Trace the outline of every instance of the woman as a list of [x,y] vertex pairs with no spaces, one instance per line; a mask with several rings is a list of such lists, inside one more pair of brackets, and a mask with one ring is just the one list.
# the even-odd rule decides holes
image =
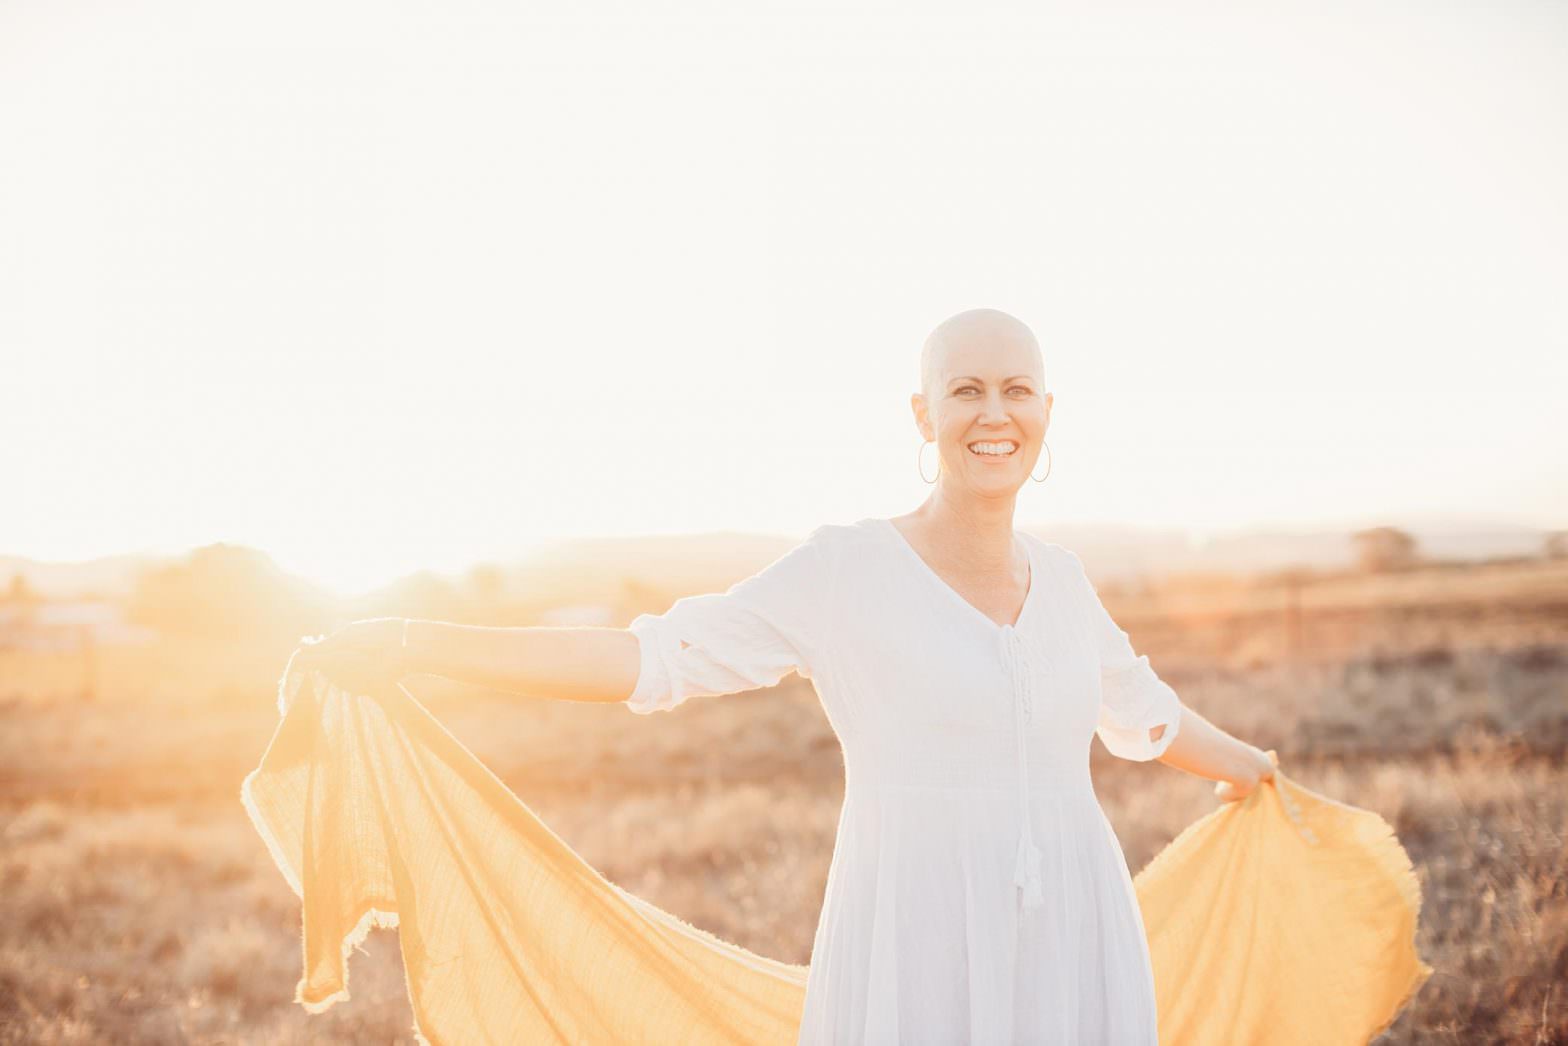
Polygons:
[[985,308],[957,314],[936,327],[922,348],[921,391],[911,397],[916,427],[937,449],[941,468],[929,499],[908,515],[823,526],[767,568],[724,592],[680,598],[662,615],[641,614],[626,628],[482,628],[389,618],[355,623],[306,652],[328,674],[430,673],[545,698],[622,701],[638,714],[669,709],[692,697],[772,686],[792,670],[811,680],[844,749],[846,793],[809,969],[800,1042],[1156,1043],[1154,984],[1145,932],[1125,857],[1095,796],[1088,769],[1093,735],[1121,759],[1158,761],[1216,782],[1221,800],[1241,799],[1274,772],[1270,755],[1221,731],[1182,704],[1106,612],[1075,553],[1013,529],[1016,495],[1042,451],[1052,403],[1037,342],[1025,324]]

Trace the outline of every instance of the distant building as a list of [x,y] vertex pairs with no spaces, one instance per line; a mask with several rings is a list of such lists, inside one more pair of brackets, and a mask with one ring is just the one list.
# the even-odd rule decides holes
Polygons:
[[7,601],[0,602],[0,649],[40,651],[75,651],[85,646],[138,645],[157,639],[156,631],[132,624],[125,620],[123,607],[113,602],[92,600],[72,601]]
[[1418,562],[1416,541],[1410,534],[1396,528],[1384,526],[1358,531],[1351,535],[1359,567],[1364,570],[1375,572],[1407,568]]

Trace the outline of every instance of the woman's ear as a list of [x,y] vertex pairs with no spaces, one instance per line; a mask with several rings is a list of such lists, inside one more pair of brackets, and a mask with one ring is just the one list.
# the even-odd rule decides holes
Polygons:
[[910,403],[917,430],[925,441],[934,441],[936,437],[929,417],[928,402],[922,393],[917,392],[911,395]]

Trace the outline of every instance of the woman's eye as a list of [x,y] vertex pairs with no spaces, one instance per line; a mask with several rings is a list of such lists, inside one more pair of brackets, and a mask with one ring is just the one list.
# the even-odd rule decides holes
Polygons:
[[[1014,392],[1021,392],[1027,395],[1032,394],[1032,389],[1025,386],[1012,386],[1009,391]],[[955,390],[955,393],[978,392],[980,390],[972,386],[965,386]]]

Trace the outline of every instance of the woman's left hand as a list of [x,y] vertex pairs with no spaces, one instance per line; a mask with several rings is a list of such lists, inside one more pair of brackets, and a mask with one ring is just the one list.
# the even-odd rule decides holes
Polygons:
[[1274,749],[1265,751],[1254,749],[1260,760],[1254,775],[1239,781],[1221,781],[1216,784],[1215,795],[1222,802],[1238,801],[1252,793],[1261,782],[1272,779],[1279,760]]

